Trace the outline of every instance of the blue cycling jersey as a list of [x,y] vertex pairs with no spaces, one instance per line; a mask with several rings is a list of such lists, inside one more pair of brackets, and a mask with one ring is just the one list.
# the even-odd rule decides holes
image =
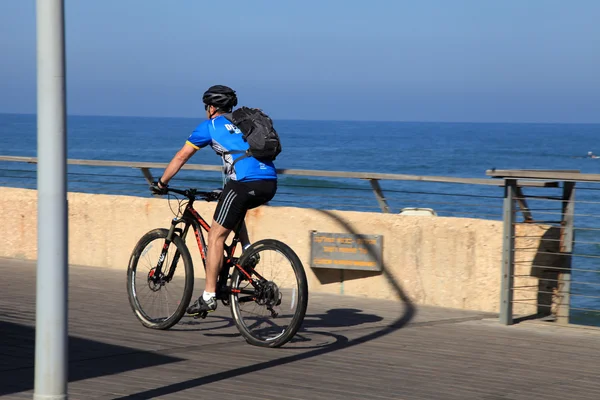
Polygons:
[[208,145],[218,154],[222,156],[223,162],[223,169],[226,179],[241,181],[268,180],[278,179],[275,167],[272,162],[266,162],[260,161],[252,157],[247,157],[240,160],[233,165],[234,160],[244,155],[242,153],[236,154],[222,154],[225,152],[235,150],[247,150],[249,147],[248,143],[243,140],[242,133],[234,124],[221,115],[213,119],[202,122],[192,133],[185,143],[197,149],[203,148]]

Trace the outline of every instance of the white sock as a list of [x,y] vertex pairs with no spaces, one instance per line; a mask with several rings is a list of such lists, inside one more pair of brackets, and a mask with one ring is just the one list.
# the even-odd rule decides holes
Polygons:
[[202,296],[204,301],[207,301],[216,296],[216,293],[214,292],[210,292],[204,291]]

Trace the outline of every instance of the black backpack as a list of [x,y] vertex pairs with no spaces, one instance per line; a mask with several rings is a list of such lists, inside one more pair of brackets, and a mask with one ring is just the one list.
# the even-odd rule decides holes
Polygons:
[[243,135],[243,139],[250,145],[248,151],[240,150],[230,150],[225,154],[242,153],[246,153],[234,161],[234,163],[245,157],[253,157],[261,161],[273,161],[281,151],[281,145],[279,137],[273,126],[272,119],[259,109],[245,107],[241,107],[230,113],[224,114],[225,118],[229,120],[240,129]]

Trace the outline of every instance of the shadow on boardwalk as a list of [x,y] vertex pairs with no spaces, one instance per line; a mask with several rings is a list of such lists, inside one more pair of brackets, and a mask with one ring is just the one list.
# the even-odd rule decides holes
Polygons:
[[[69,341],[69,382],[116,374],[127,371],[181,361],[182,359],[122,346],[113,345],[70,336]],[[35,331],[33,327],[5,321],[0,321],[0,396],[26,391],[33,389],[34,377]]]
[[[382,273],[387,279],[398,297],[405,304],[399,304],[399,315],[393,322],[376,331],[351,340],[342,335],[331,332],[325,333],[333,339],[333,343],[299,354],[288,356],[243,367],[236,368],[206,376],[181,382],[118,398],[122,399],[151,399],[234,377],[291,363],[319,356],[361,344],[387,335],[405,326],[415,316],[415,308],[400,285],[394,278],[384,263]],[[338,317],[338,319],[330,319],[327,315],[319,317],[311,322],[311,317],[307,318],[306,323],[300,333],[300,337],[310,327],[320,326],[324,324],[339,325],[344,323],[339,317],[347,317],[351,315],[354,319],[346,322],[353,324],[361,323],[362,318],[367,318],[370,322],[379,317],[355,312],[361,310],[332,310],[330,317]],[[357,230],[347,222],[329,211],[321,210],[321,212],[334,221],[347,233],[358,234]],[[377,258],[375,249],[370,246],[369,251],[373,257]]]

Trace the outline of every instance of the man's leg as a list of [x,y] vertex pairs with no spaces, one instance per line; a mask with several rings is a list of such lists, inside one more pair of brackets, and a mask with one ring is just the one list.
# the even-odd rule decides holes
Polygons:
[[[253,187],[250,188],[251,195],[246,199],[246,208],[249,210],[260,206],[266,203],[272,199],[276,191],[277,183],[272,181],[262,182],[254,182]],[[243,250],[244,252],[251,244],[245,220],[242,220],[239,235]],[[255,266],[260,257],[256,254],[257,259],[253,262]],[[245,219],[245,212],[244,217]]]
[[231,231],[213,220],[208,236],[207,247],[208,247],[207,254],[206,275],[205,292],[215,293],[217,284],[218,276],[222,268],[224,252],[224,243]]
[[244,250],[250,245],[250,241],[245,221],[242,221],[242,225],[240,229],[239,236],[240,240],[243,250]]
[[[251,191],[253,194],[247,198],[246,207],[249,210],[260,206],[271,200],[275,195],[277,184],[276,182],[267,181],[269,182],[259,182],[257,187]],[[250,241],[245,220],[243,220],[239,235],[243,250],[250,246],[251,242]]]
[[210,230],[208,234],[207,242],[206,277],[205,289],[202,295],[195,303],[188,308],[187,312],[190,314],[199,314],[203,312],[210,312],[215,310],[217,306],[216,297],[215,299],[218,277],[222,267],[224,255],[224,243],[231,231],[237,224],[238,221],[243,220],[247,209],[245,205],[246,203],[247,195],[237,182],[233,181],[229,181],[225,186],[215,210]]
[[208,236],[207,243],[206,276],[205,283],[205,289],[202,295],[196,302],[187,309],[188,314],[198,314],[202,312],[209,312],[213,311],[217,308],[216,293],[218,277],[222,267],[224,251],[224,243],[231,230],[222,226],[217,222],[213,220]]

